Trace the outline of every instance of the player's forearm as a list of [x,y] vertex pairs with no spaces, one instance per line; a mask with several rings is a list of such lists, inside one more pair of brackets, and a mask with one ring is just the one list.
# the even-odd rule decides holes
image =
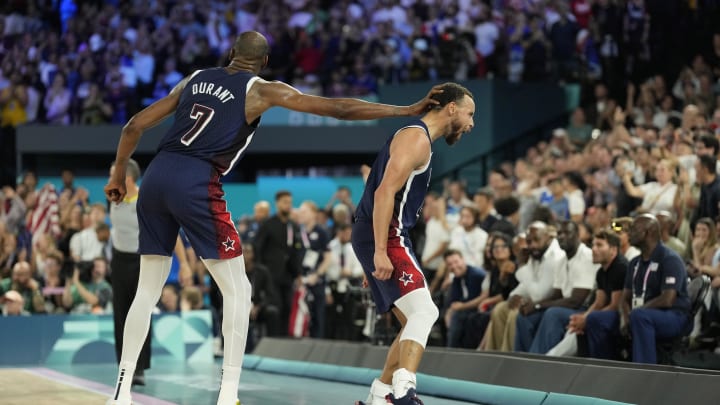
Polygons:
[[369,102],[357,99],[347,98],[341,98],[337,99],[333,99],[334,109],[331,115],[335,118],[346,120],[367,120],[391,117],[410,116],[411,114],[409,108],[405,106],[396,106]]
[[142,134],[142,129],[133,123],[133,118],[122,128],[121,137],[118,146],[115,163],[116,165],[125,167],[136,148]]
[[394,207],[393,200],[394,193],[387,190],[381,186],[376,191],[374,196],[373,227],[375,242],[375,252],[386,252],[387,248],[387,243],[390,223]]

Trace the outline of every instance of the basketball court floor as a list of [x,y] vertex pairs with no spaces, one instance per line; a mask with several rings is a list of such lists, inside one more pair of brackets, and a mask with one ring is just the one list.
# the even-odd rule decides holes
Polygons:
[[[113,364],[54,366],[50,368],[0,368],[0,405],[103,405],[112,392],[117,370]],[[242,405],[352,405],[356,399],[364,399],[368,388],[363,386],[245,370],[242,375],[239,395]],[[219,384],[219,363],[203,365],[171,364],[156,364],[146,374],[146,386],[134,388],[134,405],[214,405]],[[470,404],[465,402],[422,396],[424,403],[428,405],[451,405]]]

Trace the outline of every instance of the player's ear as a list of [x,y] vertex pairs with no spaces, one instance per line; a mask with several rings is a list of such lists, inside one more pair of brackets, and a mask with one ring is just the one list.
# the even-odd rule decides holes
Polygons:
[[235,56],[235,52],[234,48],[231,48],[229,52],[229,56],[228,57],[231,62],[233,60]]
[[454,101],[452,101],[448,103],[448,111],[450,115],[454,115],[456,113],[457,107],[457,103]]
[[264,68],[268,65],[269,59],[269,55],[265,55],[263,61],[262,67]]

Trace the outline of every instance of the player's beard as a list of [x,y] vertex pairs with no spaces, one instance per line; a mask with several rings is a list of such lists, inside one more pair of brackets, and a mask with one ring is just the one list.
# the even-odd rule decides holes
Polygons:
[[458,142],[462,135],[462,126],[454,120],[451,124],[450,133],[445,136],[445,142],[451,146]]

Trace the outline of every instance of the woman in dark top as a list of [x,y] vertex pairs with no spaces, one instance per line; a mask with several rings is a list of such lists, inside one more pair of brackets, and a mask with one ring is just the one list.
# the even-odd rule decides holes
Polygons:
[[479,340],[484,337],[490,318],[490,312],[496,304],[507,299],[510,293],[518,284],[514,274],[517,266],[512,249],[512,239],[507,235],[500,233],[492,233],[487,244],[490,250],[489,256],[491,259],[487,276],[484,282],[481,295],[483,298],[478,306],[478,312],[469,318],[469,326],[473,332],[471,341],[466,342],[467,347],[478,347]]

